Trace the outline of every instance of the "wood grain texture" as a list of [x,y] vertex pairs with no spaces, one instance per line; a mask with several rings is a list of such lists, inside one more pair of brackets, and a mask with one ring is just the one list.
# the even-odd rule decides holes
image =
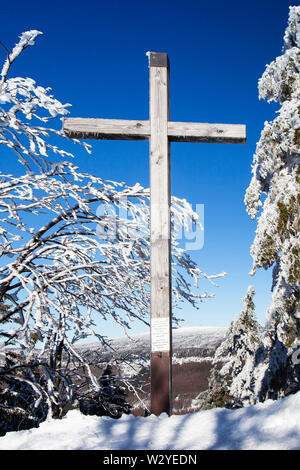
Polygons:
[[170,142],[181,142],[226,143],[242,144],[246,143],[246,126],[238,124],[223,124],[176,122],[168,122],[168,134]]
[[[169,105],[169,67],[157,66],[150,66],[150,128],[151,132],[150,145],[150,227],[151,249],[151,321],[164,318],[169,321],[163,322],[164,334],[169,337],[169,349],[166,353],[158,352],[157,360],[151,362],[151,412],[158,415],[164,412],[170,414],[172,406],[172,374],[171,359],[172,355],[171,328],[172,319],[171,302],[171,258],[170,205],[171,194],[170,185],[170,143],[168,137]],[[153,352],[153,341],[151,341],[151,349]],[[163,353],[164,359],[159,359]]]
[[168,70],[164,67],[150,67],[150,125],[151,129],[150,150],[150,206],[151,216],[150,223],[151,245],[151,315],[157,317],[168,317],[170,314],[169,296],[170,286],[170,197],[171,193],[170,188],[170,147],[168,139],[169,96],[168,81]]
[[86,139],[84,138],[93,139],[120,140],[148,140],[150,135],[150,122],[148,121],[108,119],[94,118],[65,118],[63,121],[63,131],[68,137]]
[[[68,137],[81,138],[111,140],[149,140],[150,136],[150,121],[146,120],[124,120],[112,119],[90,118],[65,118],[63,122],[63,130]],[[167,134],[170,142],[231,143],[246,143],[246,126],[237,124],[222,124],[200,123],[176,122],[168,121],[167,126]]]

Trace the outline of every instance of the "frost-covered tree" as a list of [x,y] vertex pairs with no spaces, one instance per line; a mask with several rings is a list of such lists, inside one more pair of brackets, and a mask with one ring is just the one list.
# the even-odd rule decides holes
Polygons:
[[249,286],[245,297],[243,298],[244,306],[236,320],[232,322],[229,334],[227,339],[228,343],[220,347],[223,353],[227,354],[229,359],[227,363],[223,368],[222,373],[229,376],[230,390],[230,394],[234,405],[243,404],[246,399],[244,392],[245,384],[248,380],[249,368],[253,363],[256,351],[260,343],[262,328],[257,320],[255,312],[255,306],[253,300],[255,293],[254,286]]
[[[85,385],[99,391],[99,385],[90,365],[75,347],[77,341],[94,335],[104,344],[106,339],[97,328],[97,318],[112,319],[127,332],[135,319],[148,324],[149,316],[150,260],[149,249],[149,191],[138,184],[132,187],[83,173],[69,160],[63,160],[73,154],[60,148],[64,137],[62,131],[49,126],[49,121],[66,114],[68,105],[64,105],[50,94],[50,90],[37,85],[33,79],[20,77],[8,78],[14,61],[41,33],[37,31],[27,31],[21,35],[20,40],[11,52],[4,46],[6,58],[1,71],[0,92],[0,144],[14,150],[25,173],[15,175],[0,173],[0,303],[6,302],[7,308],[0,310],[0,321],[2,332],[1,347],[6,349],[13,345],[19,349],[18,362],[0,372],[2,377],[12,369],[34,389],[35,385],[35,373],[20,373],[30,369],[43,379],[43,397],[46,401],[49,413],[61,414],[62,402],[72,399],[74,388],[86,379]],[[195,306],[209,295],[193,291],[191,281],[198,287],[198,282],[204,278],[213,283],[214,276],[206,276],[172,235],[172,266],[174,307],[185,300]],[[178,228],[192,223],[200,225],[198,217],[187,201],[172,197],[172,224]],[[42,397],[37,393],[35,399],[32,409],[37,409]],[[88,152],[89,146],[82,144]]]
[[253,297],[255,293],[253,286],[249,286],[246,295],[243,299],[244,305],[240,313],[231,323],[223,341],[217,349],[214,356],[213,363],[213,367],[210,374],[208,391],[202,393],[202,407],[207,408],[223,406],[231,401],[235,402],[236,405],[241,402],[241,396],[243,392],[244,382],[243,374],[244,370],[248,369],[248,365],[252,360],[259,344],[261,328],[256,318]]
[[86,415],[108,416],[115,419],[120,418],[122,414],[130,414],[132,406],[126,402],[126,390],[120,379],[113,376],[111,365],[108,363],[99,380],[100,390],[89,392],[80,398],[80,411]]
[[248,389],[253,401],[279,397],[299,388],[299,365],[292,360],[295,349],[299,347],[300,277],[300,94],[300,7],[290,7],[288,26],[285,32],[282,55],[268,65],[259,82],[259,97],[271,101],[279,102],[280,106],[277,117],[272,122],[266,122],[256,149],[252,171],[253,176],[245,197],[247,211],[252,218],[258,218],[255,238],[251,250],[253,261],[252,275],[259,268],[269,269],[273,265],[273,293],[271,303],[266,313],[266,324],[262,343],[257,352],[254,368],[249,377]]

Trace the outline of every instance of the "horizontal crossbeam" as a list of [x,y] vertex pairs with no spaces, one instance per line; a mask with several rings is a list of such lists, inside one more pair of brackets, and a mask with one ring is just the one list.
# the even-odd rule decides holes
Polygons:
[[[92,118],[65,118],[63,122],[63,131],[68,137],[81,139],[126,140],[149,140],[151,134],[150,121],[146,120],[123,120]],[[222,124],[200,123],[176,122],[168,121],[168,137],[170,142],[193,142],[216,143],[231,143],[242,144],[246,143],[246,126],[238,124]]]

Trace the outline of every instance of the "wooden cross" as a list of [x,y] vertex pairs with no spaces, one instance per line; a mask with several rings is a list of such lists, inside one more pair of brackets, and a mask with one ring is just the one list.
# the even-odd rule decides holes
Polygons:
[[63,130],[68,137],[86,139],[150,140],[150,220],[151,262],[151,412],[156,415],[163,412],[172,413],[172,333],[171,287],[170,204],[171,195],[170,186],[170,142],[241,143],[246,143],[246,126],[242,125],[172,122],[169,118],[169,61],[166,53],[148,52],[150,71],[150,120],[119,120],[91,118],[65,118],[63,124]]

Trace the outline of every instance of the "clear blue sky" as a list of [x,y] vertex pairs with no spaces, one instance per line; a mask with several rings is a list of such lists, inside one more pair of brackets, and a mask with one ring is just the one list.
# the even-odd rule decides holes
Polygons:
[[[184,326],[201,325],[228,326],[231,320],[239,313],[248,285],[253,283],[257,292],[255,299],[258,318],[263,324],[265,311],[270,300],[271,272],[258,272],[254,278],[248,275],[252,265],[249,251],[256,225],[245,212],[243,198],[251,177],[251,161],[265,120],[273,120],[278,106],[258,100],[257,82],[268,63],[281,54],[283,35],[287,23],[289,6],[300,4],[295,1],[278,0],[224,1],[205,2],[200,0],[168,0],[134,1],[115,0],[57,1],[18,1],[1,3],[1,41],[9,47],[14,45],[20,32],[30,29],[38,29],[45,34],[15,62],[13,73],[34,78],[41,86],[51,86],[56,97],[62,101],[72,103],[71,116],[131,119],[148,119],[149,91],[147,51],[167,52],[171,63],[171,120],[247,124],[247,145],[233,145],[173,143],[171,149],[172,194],[186,198],[191,204],[205,204],[205,237],[203,249],[191,253],[201,269],[210,274],[226,271],[228,276],[219,280],[219,287],[213,289],[204,280],[200,289],[216,293],[216,297],[202,304],[199,311],[194,312],[188,306],[182,313],[186,321]],[[81,169],[100,176],[133,184],[138,181],[145,187],[149,187],[148,142],[121,142],[93,141],[93,156],[82,155],[77,158]],[[13,159],[1,165],[1,171],[14,171]],[[107,335],[116,336],[121,332],[106,325]],[[143,331],[144,327],[137,326],[135,331]]]

